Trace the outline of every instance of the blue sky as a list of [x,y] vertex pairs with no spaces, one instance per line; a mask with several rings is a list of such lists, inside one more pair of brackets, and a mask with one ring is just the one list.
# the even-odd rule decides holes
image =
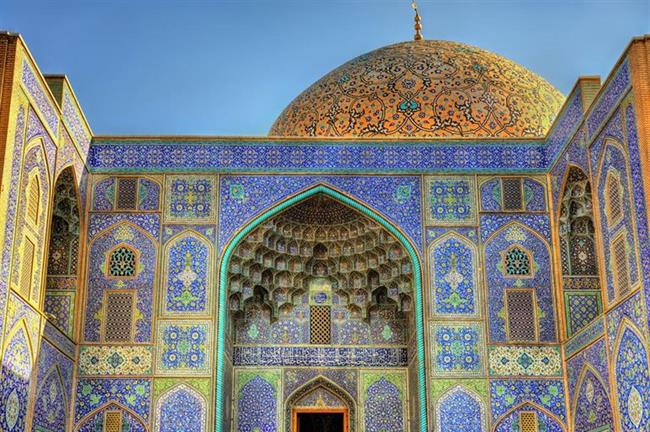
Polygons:
[[[276,117],[291,100],[314,81],[343,62],[373,49],[412,38],[412,13],[409,0],[230,0],[118,0],[0,0],[0,28],[21,33],[44,73],[66,73],[96,134],[265,135]],[[567,0],[527,1],[521,0],[419,1],[426,38],[465,42],[504,55],[540,74],[566,95],[579,75],[601,75],[604,79],[632,37],[650,32],[650,0]]]

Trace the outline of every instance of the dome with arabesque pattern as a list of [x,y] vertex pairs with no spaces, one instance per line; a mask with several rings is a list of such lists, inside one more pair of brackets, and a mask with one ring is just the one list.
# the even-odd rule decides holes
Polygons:
[[542,137],[547,133],[564,101],[563,95],[545,80],[524,67],[494,53],[456,42],[428,40],[419,40],[391,45],[360,56],[344,64],[326,75],[293,100],[277,119],[269,132],[270,136],[303,137],[331,137],[354,138],[362,137],[387,138],[509,138]]

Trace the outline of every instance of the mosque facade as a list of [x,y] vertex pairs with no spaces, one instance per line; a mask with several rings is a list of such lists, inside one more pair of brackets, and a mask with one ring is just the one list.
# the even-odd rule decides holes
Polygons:
[[577,432],[650,431],[650,370],[649,365],[650,245],[648,230],[650,182],[650,37],[633,38],[607,78],[581,77],[566,97],[538,75],[501,56],[461,43],[416,39],[363,54],[322,77],[290,103],[264,137],[100,136],[93,134],[66,76],[44,75],[18,34],[0,34],[0,262],[0,430],[50,432]]

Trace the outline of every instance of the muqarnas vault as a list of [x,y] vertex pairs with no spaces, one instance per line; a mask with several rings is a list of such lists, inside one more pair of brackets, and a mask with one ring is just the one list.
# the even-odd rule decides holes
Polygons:
[[650,431],[650,380],[648,364],[648,306],[650,291],[650,251],[647,197],[650,186],[650,38],[633,39],[603,84],[595,77],[580,78],[567,98],[534,73],[498,55],[460,43],[420,40],[388,46],[353,59],[322,78],[296,98],[277,119],[267,138],[94,136],[66,77],[42,75],[20,35],[0,35],[1,266],[0,289],[1,354],[0,423],[1,431],[160,432],[321,432],[543,432]]

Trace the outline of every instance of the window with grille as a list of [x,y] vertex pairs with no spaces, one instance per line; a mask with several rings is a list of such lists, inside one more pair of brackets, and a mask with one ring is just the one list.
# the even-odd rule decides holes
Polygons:
[[23,244],[21,262],[22,260],[19,291],[25,298],[30,298],[33,275],[33,269],[35,249],[34,243],[28,238],[24,236],[23,240]]
[[506,276],[519,277],[532,275],[531,259],[529,254],[526,250],[519,246],[515,245],[506,250],[503,256],[503,270]]
[[628,263],[628,256],[624,232],[615,238],[612,242],[611,248],[611,252],[614,263],[614,282],[616,289],[616,293],[619,298],[624,296],[628,293],[630,289]]
[[106,296],[105,321],[104,338],[106,342],[127,342],[131,341],[132,337],[134,298],[134,293],[121,291],[119,292],[108,292]]
[[606,208],[608,223],[610,228],[617,224],[623,217],[623,192],[621,188],[620,180],[617,175],[610,171],[607,176],[606,183]]
[[136,253],[131,249],[125,246],[119,246],[112,251],[109,258],[108,273],[110,277],[128,278],[136,276]]
[[122,428],[122,411],[106,411],[104,414],[104,432],[121,432]]
[[310,344],[331,344],[331,319],[330,306],[310,306]]
[[137,178],[118,178],[117,183],[117,205],[116,203],[117,210],[135,210],[137,207]]
[[522,178],[502,178],[502,187],[503,209],[513,211],[522,210],[523,193],[522,182]]
[[27,204],[26,219],[34,225],[38,224],[39,209],[40,203],[40,184],[39,180],[38,175],[34,175],[29,178],[27,189]]
[[525,412],[520,412],[519,418],[520,428],[520,432],[538,432],[537,421],[537,417],[535,412],[529,412],[523,411]]
[[508,341],[513,342],[532,342],[537,341],[535,317],[535,301],[532,289],[513,289],[511,290],[506,290],[506,304],[508,331]]
[[591,185],[586,174],[577,167],[570,167],[560,206],[560,214],[559,221],[561,262],[563,276],[597,276],[598,272],[595,245],[595,226],[592,211],[593,207]]

